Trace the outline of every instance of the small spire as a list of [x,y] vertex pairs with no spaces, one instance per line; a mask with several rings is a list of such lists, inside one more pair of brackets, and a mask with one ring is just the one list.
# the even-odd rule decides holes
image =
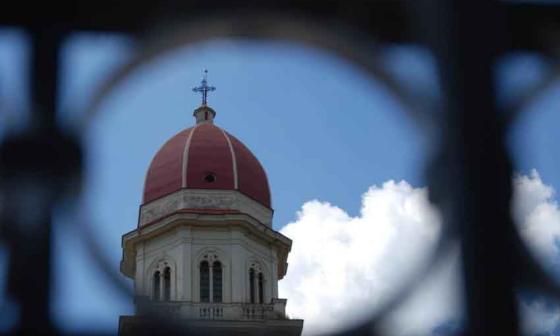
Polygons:
[[207,98],[208,92],[215,91],[215,87],[208,85],[207,80],[207,75],[208,71],[204,69],[204,75],[200,86],[193,88],[193,91],[202,94],[202,105],[196,109],[193,114],[195,118],[197,124],[204,123],[212,123],[216,113],[213,109],[207,106]]
[[202,95],[202,106],[206,106],[207,104],[207,98],[208,92],[214,91],[217,89],[216,88],[212,86],[208,86],[207,81],[207,76],[208,70],[205,69],[204,72],[203,78],[200,86],[192,88],[193,92],[200,92]]

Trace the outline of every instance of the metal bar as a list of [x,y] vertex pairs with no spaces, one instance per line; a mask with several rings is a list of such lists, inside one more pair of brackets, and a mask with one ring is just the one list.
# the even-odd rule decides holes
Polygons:
[[503,143],[505,130],[500,120],[495,100],[493,70],[494,63],[504,37],[501,31],[503,20],[501,7],[492,1],[435,1],[431,11],[439,14],[432,21],[433,43],[446,96],[446,108],[442,120],[442,158],[438,172],[445,172],[438,177],[434,177],[434,182],[444,193],[440,197],[447,212],[446,225],[455,225],[460,242],[467,318],[465,331],[467,335],[518,335],[518,322],[514,291],[514,258],[511,250],[514,229],[509,212],[509,203],[511,196],[511,165]]
[[[319,2],[299,1],[272,1],[265,5],[250,1],[232,6],[228,1],[100,1],[81,0],[59,7],[48,4],[38,22],[30,2],[16,2],[0,13],[0,23],[32,29],[31,81],[33,105],[33,121],[38,128],[25,138],[6,140],[0,153],[2,191],[10,190],[5,206],[11,212],[2,214],[2,235],[6,237],[10,247],[10,290],[20,305],[20,332],[49,333],[53,331],[49,313],[51,285],[51,214],[60,181],[54,178],[66,175],[70,167],[79,168],[79,150],[72,141],[65,142],[55,128],[60,43],[63,34],[51,28],[62,21],[71,31],[80,29],[134,33],[147,29],[154,18],[164,21],[174,14],[185,20],[220,9],[242,11],[262,9],[281,12],[297,12],[316,17],[351,24],[384,42],[425,42],[431,45],[438,60],[447,107],[441,121],[441,139],[440,158],[430,172],[433,189],[447,224],[455,227],[461,244],[467,316],[466,335],[517,335],[519,330],[514,291],[515,274],[514,227],[509,213],[511,193],[511,163],[504,146],[505,128],[495,104],[493,66],[497,55],[511,49],[533,49],[547,52],[555,48],[554,37],[560,30],[560,6],[552,4],[533,4],[479,1],[425,1],[422,13],[414,13],[414,19],[423,19],[428,39],[415,39],[407,31],[410,24],[406,11],[410,1],[389,1],[365,2],[356,0]],[[72,160],[53,162],[56,158],[43,153],[37,147],[51,140],[50,150],[59,151],[60,158],[75,154]]]
[[[13,2],[0,11],[0,25],[12,25],[24,28],[34,27],[38,21],[36,13],[41,13],[40,19],[43,26],[48,27],[63,22],[69,30],[84,30],[126,33],[136,33],[142,30],[160,14],[169,13],[182,16],[186,20],[199,17],[205,14],[221,11],[233,10],[241,12],[261,9],[280,13],[288,11],[304,13],[351,24],[362,30],[372,32],[380,42],[396,43],[419,42],[411,36],[410,23],[407,17],[407,8],[413,6],[416,0],[386,0],[368,1],[356,0],[334,1],[296,1],[272,0],[264,2],[256,1],[238,1],[234,2],[223,0],[210,1],[196,0],[185,1],[177,0],[160,1],[106,0],[93,1],[87,0],[78,0],[44,4],[31,1],[21,1]],[[501,1],[508,33],[505,39],[509,50],[520,49],[530,50],[553,51],[552,43],[556,40],[555,36],[560,32],[560,5],[556,3]]]
[[57,164],[57,151],[62,149],[56,141],[59,137],[55,127],[60,39],[58,32],[43,29],[32,32],[32,55],[30,65],[33,124],[25,134],[9,139],[3,147],[2,156],[3,173],[9,177],[9,182],[3,186],[7,194],[10,206],[9,230],[10,254],[9,284],[12,295],[17,299],[20,309],[18,333],[36,333],[49,334],[53,332],[53,328],[50,314],[51,296],[51,241],[52,211],[57,191],[60,187],[56,177],[60,175]]

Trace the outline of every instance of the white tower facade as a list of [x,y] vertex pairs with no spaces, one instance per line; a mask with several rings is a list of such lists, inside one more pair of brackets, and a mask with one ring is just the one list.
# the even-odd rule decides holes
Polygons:
[[[164,305],[175,310],[179,315],[190,318],[221,317],[228,319],[238,319],[252,317],[283,317],[286,300],[278,299],[278,282],[286,273],[286,259],[292,242],[256,218],[262,216],[270,223],[272,212],[238,191],[196,190],[184,189],[140,207],[140,228],[123,235],[123,258],[121,269],[124,274],[134,279],[134,286],[136,295]],[[151,221],[154,216],[160,219]]]
[[143,203],[140,207],[138,227],[122,237],[123,257],[120,268],[124,275],[133,279],[136,298],[136,315],[120,317],[119,334],[147,333],[145,317],[153,313],[162,313],[184,322],[195,330],[228,335],[252,335],[263,334],[300,335],[303,320],[288,319],[285,313],[286,299],[278,298],[278,282],[287,273],[287,257],[293,242],[272,228],[273,213],[267,177],[260,163],[243,143],[213,123],[216,112],[204,104],[194,111],[196,125],[178,133],[163,145],[153,159],[147,174],[144,188]]

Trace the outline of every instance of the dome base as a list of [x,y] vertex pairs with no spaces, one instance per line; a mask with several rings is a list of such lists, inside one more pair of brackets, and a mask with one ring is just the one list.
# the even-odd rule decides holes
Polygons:
[[235,190],[195,189],[181,189],[181,190],[165,196],[141,206],[138,227],[142,227],[178,211],[189,209],[193,209],[200,213],[216,214],[216,210],[229,211],[233,211],[249,215],[268,227],[272,229],[272,221],[273,211],[265,207],[256,201]]

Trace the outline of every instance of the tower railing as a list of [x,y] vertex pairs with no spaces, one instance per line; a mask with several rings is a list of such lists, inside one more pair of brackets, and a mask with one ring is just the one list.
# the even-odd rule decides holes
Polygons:
[[202,319],[223,319],[224,315],[224,308],[220,305],[205,305],[201,304],[199,308],[199,317]]
[[163,315],[196,320],[198,319],[207,320],[259,320],[268,319],[277,320],[286,319],[285,310],[285,300],[281,299],[274,299],[271,303],[261,304],[239,303],[197,303],[189,301],[164,301],[136,300],[137,315],[163,314]]

